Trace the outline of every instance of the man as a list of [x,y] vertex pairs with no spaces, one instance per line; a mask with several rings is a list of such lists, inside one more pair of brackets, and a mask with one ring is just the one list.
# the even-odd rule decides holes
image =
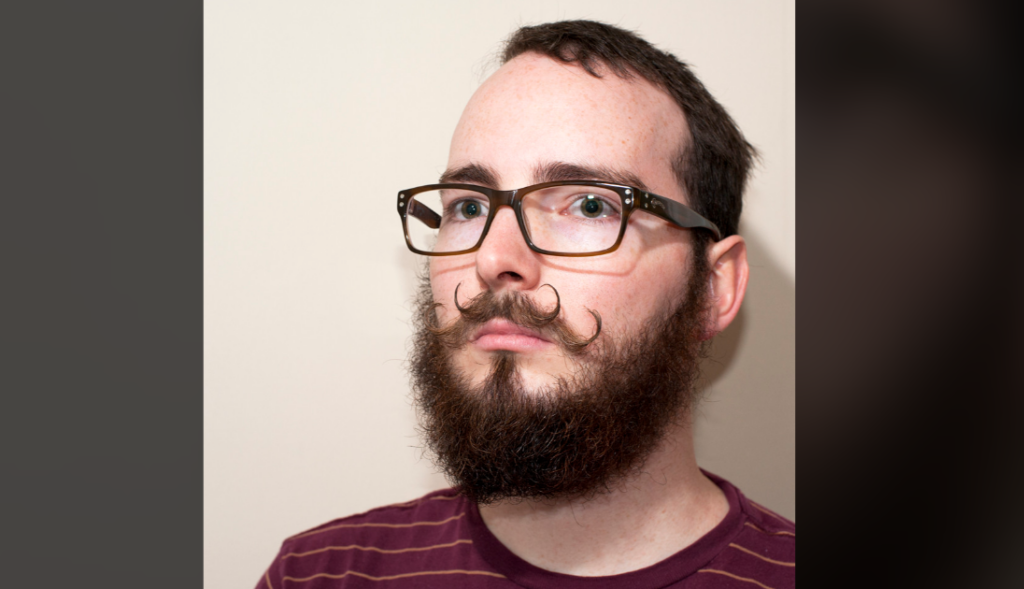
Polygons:
[[437,184],[399,191],[397,205],[409,248],[429,258],[429,274],[420,293],[417,336],[411,367],[426,443],[455,486],[415,500],[334,521],[287,539],[258,587],[411,586],[792,587],[795,574],[795,527],[791,522],[752,502],[729,483],[698,468],[692,443],[693,382],[706,342],[734,320],[744,296],[748,272],[744,240],[736,234],[742,193],[755,153],[724,110],[683,64],[629,32],[595,22],[573,21],[521,28],[507,41],[500,69],[474,93],[454,133],[447,169]]

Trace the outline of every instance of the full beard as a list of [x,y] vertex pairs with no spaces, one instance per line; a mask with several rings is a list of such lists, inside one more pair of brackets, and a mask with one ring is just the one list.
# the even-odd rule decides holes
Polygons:
[[[424,279],[417,298],[416,333],[410,368],[425,444],[448,479],[472,500],[483,504],[510,499],[586,499],[614,489],[616,484],[640,473],[647,457],[660,445],[670,425],[685,414],[696,400],[694,386],[706,348],[702,339],[706,324],[706,267],[695,264],[682,301],[667,317],[654,317],[635,334],[614,339],[608,334],[594,340],[576,335],[561,318],[537,310],[530,299],[516,291],[498,297],[486,291],[465,307],[455,325],[438,326],[429,280]],[[490,373],[482,384],[472,387],[467,377],[454,368],[453,355],[464,345],[471,328],[498,316],[541,332],[563,348],[576,366],[575,372],[538,391],[524,391],[515,352],[493,352]]]

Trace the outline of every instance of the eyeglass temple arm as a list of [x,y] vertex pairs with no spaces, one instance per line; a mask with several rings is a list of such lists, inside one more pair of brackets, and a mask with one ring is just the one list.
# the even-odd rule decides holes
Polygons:
[[408,204],[408,214],[412,215],[418,219],[431,229],[439,229],[441,221],[441,216],[431,209],[415,200],[410,200]]
[[660,217],[683,228],[703,228],[711,231],[716,242],[721,239],[721,232],[717,226],[688,207],[670,199],[646,192],[641,192],[640,197],[639,208],[645,211]]

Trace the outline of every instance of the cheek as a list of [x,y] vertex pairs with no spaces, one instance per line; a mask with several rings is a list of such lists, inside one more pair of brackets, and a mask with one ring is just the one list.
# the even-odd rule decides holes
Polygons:
[[452,257],[435,257],[430,260],[428,267],[432,294],[434,301],[443,305],[437,309],[438,318],[444,323],[454,318],[457,314],[454,304],[455,289],[459,288],[458,296],[462,304],[474,294],[467,276],[466,269],[472,270],[472,263],[471,256],[454,256]]
[[[613,334],[634,332],[652,318],[665,317],[676,308],[684,295],[690,264],[688,247],[677,242],[661,242],[656,245],[650,240],[637,239],[623,250],[623,261],[613,261],[608,267],[624,271],[620,273],[595,273],[588,276],[583,290],[578,291],[588,307],[601,313],[604,326]],[[589,313],[585,313],[584,322],[592,322]]]

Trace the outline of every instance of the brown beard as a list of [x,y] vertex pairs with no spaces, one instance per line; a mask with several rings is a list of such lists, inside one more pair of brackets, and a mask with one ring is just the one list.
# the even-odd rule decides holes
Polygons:
[[[487,291],[461,308],[460,317],[451,325],[439,328],[429,280],[424,279],[417,298],[416,334],[410,369],[425,442],[448,479],[466,495],[481,504],[510,499],[587,499],[640,472],[646,459],[663,439],[669,425],[687,411],[695,400],[694,386],[705,349],[707,267],[698,255],[683,300],[668,317],[652,317],[640,331],[615,343],[607,336],[588,344],[561,319],[537,309],[529,298],[515,290],[498,297]],[[504,318],[539,332],[563,347],[576,364],[576,373],[543,390],[530,393],[523,390],[515,352],[494,352],[491,372],[480,386],[470,386],[467,378],[453,368],[452,356],[464,343],[471,329],[493,318]]]

